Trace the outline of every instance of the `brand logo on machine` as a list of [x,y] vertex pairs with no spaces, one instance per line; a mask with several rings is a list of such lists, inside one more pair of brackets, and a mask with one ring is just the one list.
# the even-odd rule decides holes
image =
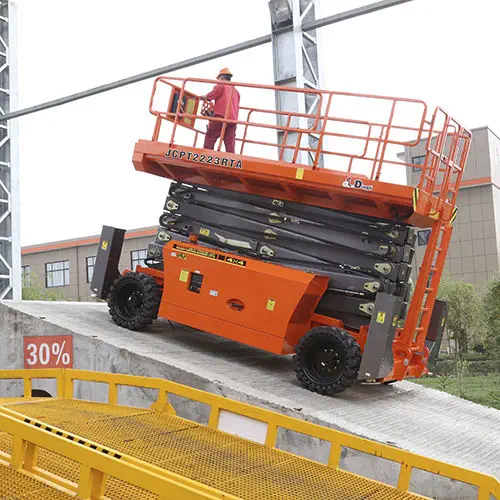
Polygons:
[[224,167],[231,168],[242,169],[242,161],[215,155],[211,155],[188,152],[177,150],[178,149],[169,148],[169,150],[165,153],[165,157],[170,158],[182,159],[190,161]]
[[354,179],[350,177],[348,177],[342,184],[343,187],[351,189],[361,189],[367,191],[373,191],[373,186],[364,184],[364,182],[360,179]]

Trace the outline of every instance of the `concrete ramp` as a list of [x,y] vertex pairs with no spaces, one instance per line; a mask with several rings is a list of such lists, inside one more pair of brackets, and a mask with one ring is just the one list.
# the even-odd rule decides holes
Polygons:
[[[112,322],[105,304],[91,303],[45,302],[28,301],[0,303],[0,331],[1,336],[0,367],[5,368],[23,368],[23,335],[72,334],[74,340],[75,368],[124,373],[165,378],[194,387],[305,419],[309,421],[393,445],[417,453],[496,476],[500,476],[500,411],[483,406],[405,381],[388,386],[378,385],[358,385],[335,397],[322,396],[303,389],[296,381],[290,358],[277,356],[199,331],[160,320],[146,332],[133,332],[120,328]],[[412,480],[419,484],[419,492],[435,498],[475,498],[466,486],[448,485],[413,475]],[[343,458],[345,467],[352,471],[371,468],[376,479],[382,474],[386,480],[391,474],[391,464],[373,464],[356,452],[347,452]],[[320,442],[302,442],[300,435],[283,435],[282,442],[289,448],[303,448],[303,454],[324,462],[329,452]],[[202,410],[187,406],[182,411],[199,413],[198,418],[204,418]],[[140,396],[147,405],[153,396],[144,391]],[[80,396],[86,397],[82,386]]]

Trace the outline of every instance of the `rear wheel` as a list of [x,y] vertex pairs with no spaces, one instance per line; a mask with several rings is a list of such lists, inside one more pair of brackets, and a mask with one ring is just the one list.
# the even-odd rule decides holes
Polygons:
[[361,359],[361,354],[359,346],[353,337],[346,331],[334,327],[324,326],[311,329],[296,345],[296,354],[294,358],[294,366],[297,378],[303,386],[312,391],[327,395],[332,395],[343,391],[352,385],[357,377]]
[[110,314],[115,323],[118,325],[131,330],[137,330],[151,324],[157,317],[161,296],[161,289],[152,276],[142,273],[131,272],[117,278],[110,289],[108,303]]

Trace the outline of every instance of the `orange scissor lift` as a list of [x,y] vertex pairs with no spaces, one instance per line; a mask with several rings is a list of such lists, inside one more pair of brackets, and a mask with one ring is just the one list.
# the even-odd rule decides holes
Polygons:
[[[120,275],[117,266],[124,231],[104,227],[91,289],[99,296],[108,299],[114,322],[129,328],[141,328],[159,316],[279,354],[295,354],[295,371],[305,387],[327,395],[342,391],[357,379],[388,382],[426,374],[430,349],[446,319],[435,301],[456,214],[456,200],[470,145],[471,134],[439,107],[429,117],[426,103],[418,100],[351,93],[226,82],[242,94],[239,120],[214,116],[200,97],[217,81],[160,77],[155,81],[149,108],[156,119],[152,140],[138,140],[132,161],[137,170],[174,180],[147,264]],[[347,266],[343,262],[349,245],[338,244],[338,274],[321,273],[321,265],[287,265],[285,261],[273,261],[280,224],[300,224],[312,231],[321,225],[315,220],[304,222],[301,215],[309,214],[340,217],[347,225],[342,237],[352,238],[357,226],[387,228],[387,239],[378,247],[386,256],[407,247],[393,244],[402,230],[411,235],[412,228],[431,228],[427,246],[411,298],[372,289],[374,298],[369,310],[360,306],[367,319],[359,323],[355,314],[325,313],[321,306],[329,292],[329,303],[336,311],[358,299],[349,290],[339,295],[335,288],[336,280],[357,279],[365,259]],[[241,228],[222,223],[242,200],[267,217],[263,243],[256,245],[254,253],[232,235]],[[277,111],[271,107],[275,99],[283,103],[292,94],[303,94],[310,106],[309,112]],[[222,122],[221,139],[213,152],[202,148],[208,121]],[[222,152],[221,147],[228,123],[237,123],[236,153]],[[400,157],[402,148],[416,147],[426,159],[418,165]],[[406,168],[422,172],[417,187],[403,185]],[[183,234],[176,214],[181,208],[195,217]],[[392,265],[380,258],[377,279]],[[233,247],[214,244],[213,232],[221,242],[233,242]],[[204,204],[209,198],[220,210],[208,221],[215,205]],[[360,230],[363,246],[372,236]],[[244,106],[251,101],[262,103],[258,109]],[[409,275],[409,266],[405,263],[405,280]],[[300,255],[300,245],[292,248]]]

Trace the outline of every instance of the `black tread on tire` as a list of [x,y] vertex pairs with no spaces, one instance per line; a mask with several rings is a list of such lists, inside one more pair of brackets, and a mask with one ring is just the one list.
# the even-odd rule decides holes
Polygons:
[[361,351],[356,341],[349,333],[342,329],[326,326],[313,328],[301,338],[295,349],[294,366],[297,378],[304,387],[314,392],[325,395],[332,395],[344,391],[353,384],[357,377],[361,359]]
[[116,279],[110,289],[108,301],[109,312],[114,322],[120,326],[132,330],[137,330],[150,325],[157,316],[162,292],[161,288],[156,282],[153,277],[143,273],[130,272]]

